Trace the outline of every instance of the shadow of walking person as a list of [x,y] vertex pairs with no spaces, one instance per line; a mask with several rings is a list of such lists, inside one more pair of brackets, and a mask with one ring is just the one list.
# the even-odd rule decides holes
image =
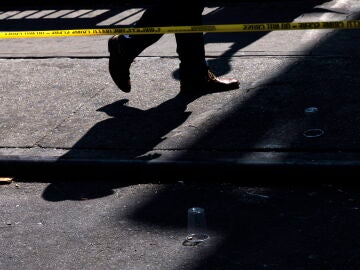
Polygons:
[[[70,159],[85,158],[90,159],[105,158],[98,153],[106,153],[105,159],[128,160],[150,160],[154,158],[149,157],[145,158],[147,152],[153,150],[155,146],[164,140],[166,134],[183,123],[191,113],[186,111],[187,105],[198,97],[180,94],[156,107],[145,110],[133,107],[127,105],[128,99],[122,99],[96,110],[103,112],[112,117],[98,123],[92,128],[73,146],[71,151],[65,155],[60,159]],[[91,152],[85,151],[92,148]]]
[[[44,191],[43,196],[46,200],[52,201],[71,200],[77,200],[102,197],[113,194],[111,189],[122,186],[126,186],[140,180],[144,174],[140,171],[130,174],[126,173],[128,167],[133,168],[134,164],[147,162],[160,157],[162,155],[156,152],[156,146],[164,140],[169,132],[184,123],[192,112],[186,110],[188,105],[203,94],[184,94],[180,92],[179,94],[156,107],[144,110],[127,105],[128,99],[122,99],[98,109],[112,117],[98,123],[93,127],[73,146],[71,150],[61,157],[59,161],[68,164],[76,164],[70,176],[73,180],[69,179],[69,174],[64,169]],[[78,166],[78,160],[84,161]],[[107,181],[98,181],[106,177]],[[147,182],[150,182],[147,175]]]

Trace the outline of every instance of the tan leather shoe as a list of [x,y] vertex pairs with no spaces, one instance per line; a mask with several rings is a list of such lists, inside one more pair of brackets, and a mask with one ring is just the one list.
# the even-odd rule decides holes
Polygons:
[[181,80],[180,85],[180,91],[184,93],[205,93],[220,92],[233,90],[239,88],[239,81],[235,79],[231,78],[221,78],[217,77],[209,70],[206,75],[202,78],[194,80],[195,79],[185,79]]
[[130,92],[131,88],[130,75],[130,68],[131,62],[126,55],[121,45],[118,35],[111,37],[108,41],[108,50],[110,54],[109,61],[109,71],[112,78],[115,83],[122,91],[126,92]]

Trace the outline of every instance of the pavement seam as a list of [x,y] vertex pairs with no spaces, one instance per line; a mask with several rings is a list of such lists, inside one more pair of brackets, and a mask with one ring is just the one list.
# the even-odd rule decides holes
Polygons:
[[[55,130],[67,121],[81,109],[85,104],[86,103],[82,103],[76,108],[66,117],[56,125],[53,129],[49,130],[49,132],[43,136],[36,142],[34,143],[34,147],[38,147],[42,149],[46,149],[40,144],[43,140],[54,132],[54,130]],[[91,100],[97,96],[104,90],[107,88],[104,88],[106,87],[102,88],[98,91],[89,97],[87,100]],[[62,149],[60,148],[55,148],[58,149]]]
[[[200,148],[196,149],[182,148],[173,149],[169,148],[155,148],[150,151],[151,152],[159,151],[164,152],[174,152],[178,151],[197,152],[206,152],[229,153],[251,152],[260,153],[271,153],[269,152],[278,153],[288,152],[295,153],[332,153],[336,152],[347,153],[360,153],[360,149],[356,149],[352,148],[350,149],[331,147],[319,149],[309,148],[273,148],[270,147],[266,148],[253,148],[233,149],[229,150],[225,149],[212,149]],[[36,145],[35,147],[29,146],[18,147],[12,146],[1,146],[0,149],[30,149],[39,148],[45,150],[69,150],[93,152],[103,151],[107,151],[109,152],[113,151],[120,152],[129,152],[141,150],[146,150],[146,148],[133,148],[129,149],[113,148],[96,148],[98,149],[90,148],[84,148],[62,147],[48,147],[40,146]]]

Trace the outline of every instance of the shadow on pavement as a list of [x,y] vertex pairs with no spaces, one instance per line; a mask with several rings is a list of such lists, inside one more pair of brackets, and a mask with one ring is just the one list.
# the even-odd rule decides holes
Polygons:
[[[256,10],[251,3],[241,5],[245,8],[234,11],[231,8],[215,11],[214,15],[210,14],[204,17],[204,23],[211,19],[211,24],[224,24],[224,19],[226,20],[226,24],[237,24],[242,23],[246,24],[253,23],[268,23],[291,22],[302,14],[306,13],[315,12],[315,7],[329,1],[319,0],[294,3],[292,7],[285,12],[283,9],[283,3],[279,2],[258,3],[262,7]],[[222,57],[229,59],[235,55],[235,53],[253,43],[268,34],[263,32],[252,32],[248,33],[205,33],[205,43],[225,43],[229,42],[233,43],[232,46],[219,57],[213,58],[208,61],[210,67],[221,65],[221,70],[218,70],[218,76],[225,75],[231,71],[231,66],[229,62],[225,64],[222,60]],[[222,15],[218,17],[217,12]],[[258,21],[260,17],[262,21]]]
[[[326,155],[327,152],[356,150],[359,133],[352,127],[359,126],[357,122],[360,117],[356,116],[358,102],[357,95],[358,78],[351,78],[344,80],[357,66],[356,59],[343,58],[334,62],[330,59],[314,59],[304,59],[298,62],[261,89],[257,89],[253,96],[243,104],[239,105],[231,114],[225,115],[220,124],[216,126],[204,137],[200,138],[193,144],[191,148],[206,150],[213,149],[214,145],[218,148],[238,151],[238,158],[241,158],[241,151],[256,147],[265,135],[280,140],[284,139],[283,132],[288,132],[287,141],[288,148],[284,149],[271,148],[267,151],[314,151]],[[100,149],[110,141],[118,144],[114,148],[125,150],[123,158],[137,160],[150,160],[158,156],[146,156],[146,153],[161,141],[163,136],[180,125],[187,119],[189,112],[185,112],[186,107],[195,97],[188,99],[178,96],[173,99],[167,101],[157,107],[144,111],[126,106],[126,101],[122,100],[100,109],[115,118],[98,123],[73,147],[75,149],[62,158],[82,158],[76,150],[89,148],[90,143]],[[322,119],[321,128],[325,130],[325,136],[311,140],[304,138],[303,133],[308,124],[304,118],[303,111],[306,106],[319,106]],[[337,38],[343,34],[339,32],[313,50],[315,51],[322,46],[334,47],[339,45]],[[263,34],[255,34],[259,36],[249,38],[244,34],[245,43],[240,43],[239,48],[253,42]],[[217,61],[220,72],[226,73],[226,70],[221,70],[226,64],[226,59],[220,57]],[[306,4],[297,14],[291,14],[293,18],[310,9]],[[142,132],[138,132],[138,123],[146,123]],[[349,136],[337,136],[345,130],[352,132]],[[267,19],[276,21],[277,16],[268,16]],[[339,107],[339,102],[348,106],[341,106],[341,110],[333,110]],[[324,80],[330,81],[325,89]],[[318,4],[324,1],[310,1]],[[186,159],[186,154],[180,158]],[[127,132],[120,132],[126,128]],[[282,159],[286,161],[286,154]],[[195,179],[199,172],[195,172]],[[352,118],[347,118],[350,113]]]
[[[268,185],[262,188],[239,189],[239,186],[223,184],[207,184],[208,179],[200,179],[206,183],[202,185],[174,183],[146,204],[138,208],[129,218],[153,226],[186,226],[186,222],[183,218],[187,208],[196,205],[206,208],[209,229],[225,236],[225,240],[216,248],[211,256],[203,257],[198,265],[190,269],[331,269],[341,269],[354,270],[360,267],[360,248],[358,241],[360,234],[358,208],[358,187],[354,185],[343,188],[326,185],[317,186],[318,182],[329,182],[329,179],[312,179],[313,175],[304,173],[312,187],[293,186],[292,179],[289,174],[285,187],[271,188],[271,175],[265,175]],[[360,111],[358,89],[360,78],[352,76],[359,65],[359,58],[343,58],[301,59],[267,85],[257,90],[250,99],[236,107],[231,114],[225,115],[219,124],[192,145],[193,149],[211,149],[215,146],[240,150],[238,158],[242,158],[241,149],[255,147],[268,137],[282,139],[285,131],[288,146],[282,160],[287,161],[287,150],[326,154],[338,151],[358,151]],[[182,100],[177,97],[147,111],[142,111],[124,106],[124,100],[103,109],[109,114],[117,115],[121,112],[122,119],[116,117],[107,122],[98,123],[75,147],[81,147],[89,141],[125,140],[130,146],[132,142],[142,146],[131,155],[137,157],[144,154],[160,141],[162,136],[185,121],[188,115],[185,111],[186,105],[192,100]],[[309,140],[303,136],[303,131],[309,126],[303,114],[304,108],[315,105],[320,108],[321,128],[325,131],[324,136]],[[44,191],[43,198],[53,201],[68,199],[82,199],[84,193],[75,191],[68,195],[59,195],[58,184],[53,183]],[[153,125],[142,134],[134,134],[128,137],[113,131],[124,128],[124,124],[134,124],[150,120]],[[91,194],[87,197],[94,198],[111,194],[110,188],[120,187],[121,183],[112,183],[102,191],[94,191],[100,186],[104,187],[101,181],[83,192]],[[341,33],[337,33],[324,40],[314,51],[323,46],[337,46]],[[252,181],[251,175],[239,174],[232,177],[239,179],[246,177],[246,181]],[[68,182],[60,188],[72,189],[74,182]],[[268,151],[284,151],[275,147]],[[186,154],[179,158],[186,159]],[[348,181],[345,176],[341,181]],[[260,35],[251,40],[256,40]]]
[[[163,227],[179,226],[179,229],[186,228],[186,216],[187,208],[198,206],[204,208],[209,231],[216,235],[220,235],[226,239],[217,246],[212,254],[208,256],[201,257],[200,262],[196,267],[178,269],[285,269],[357,269],[360,264],[359,249],[357,239],[360,235],[358,225],[353,226],[359,222],[357,193],[360,189],[354,187],[343,189],[329,185],[324,186],[318,185],[304,186],[288,184],[282,187],[269,186],[249,188],[224,184],[183,185],[171,186],[129,217],[141,223]],[[211,245],[211,235],[209,241],[202,244]],[[196,250],[201,249],[201,244]]]
[[[188,207],[201,206],[206,210],[209,229],[225,236],[225,240],[215,250],[211,256],[203,257],[198,265],[190,269],[317,269],[358,269],[360,263],[358,239],[360,235],[357,194],[359,190],[358,186],[337,187],[316,185],[317,181],[330,181],[330,179],[313,179],[311,174],[305,175],[307,180],[314,183],[309,187],[293,186],[291,177],[283,188],[273,188],[270,183],[265,189],[259,188],[245,191],[238,186],[222,184],[184,185],[171,185],[151,201],[136,210],[130,218],[142,223],[160,226],[178,226],[182,228],[186,226],[185,214]],[[359,132],[356,127],[360,126],[359,96],[357,91],[360,81],[352,72],[358,65],[358,58],[345,57],[338,59],[302,59],[267,86],[254,94],[252,98],[229,115],[205,137],[197,140],[193,147],[206,150],[216,143],[237,142],[236,149],[255,145],[269,132],[283,132],[283,127],[288,133],[288,148],[304,151],[319,151],[326,157],[326,152],[347,151],[358,151]],[[320,109],[321,127],[325,132],[325,136],[307,141],[302,132],[308,123],[303,118],[303,109],[308,106],[316,106]],[[326,39],[314,52],[322,46],[336,46],[343,33],[339,32]],[[235,178],[251,177],[251,175],[240,175]],[[342,181],[350,181],[349,177],[343,176]],[[285,81],[290,84],[278,84],[277,81]],[[260,107],[264,110],[261,114],[257,112]],[[286,154],[282,159],[286,162]],[[271,182],[269,174],[267,179]],[[246,141],[240,140],[247,137]],[[277,136],[273,133],[271,137]]]
[[[151,160],[159,156],[145,155],[150,151],[164,139],[163,136],[183,123],[191,113],[186,111],[187,105],[200,96],[187,95],[179,93],[179,94],[156,107],[146,110],[131,107],[126,105],[127,100],[120,100],[114,103],[99,109],[101,111],[112,117],[97,124],[87,132],[85,136],[74,145],[73,149],[61,157],[63,160],[80,158],[78,150],[84,149],[119,150],[117,158],[127,160],[132,160],[136,162],[136,160]],[[91,153],[87,153],[81,158],[87,158],[91,157]]]
[[[196,257],[184,257],[183,266],[174,269],[204,270],[209,269],[290,269],[344,269],[353,270],[358,269],[360,263],[358,239],[360,235],[359,201],[358,194],[360,190],[358,185],[333,185],[327,184],[293,185],[290,178],[288,183],[281,186],[269,184],[264,186],[224,183],[193,183],[181,182],[164,185],[164,190],[156,195],[151,200],[125,217],[119,211],[119,220],[128,219],[143,225],[149,225],[149,230],[174,229],[184,231],[187,226],[187,209],[195,206],[204,208],[207,225],[207,233],[211,236],[207,241],[195,247],[182,247],[196,250]],[[104,181],[95,183],[76,181],[74,186],[55,182],[44,191],[44,198],[50,201],[75,200],[87,200],[106,195],[107,187],[119,188],[119,182]],[[210,245],[214,247],[211,254],[202,255],[202,250]],[[198,263],[194,267],[193,259]],[[225,239],[219,243],[218,238]]]
[[[74,145],[72,149],[63,159],[86,158],[94,158],[90,152],[86,152],[85,156],[80,156],[81,149],[106,149],[110,145],[112,149],[123,151],[123,156],[119,156],[119,159],[138,160],[151,160],[158,156],[144,156],[163,140],[163,136],[182,124],[186,119],[189,113],[185,112],[187,104],[193,101],[194,96],[187,100],[183,97],[178,96],[156,107],[145,111],[124,105],[126,100],[122,100],[99,109],[114,117],[96,125],[79,141]],[[280,81],[288,81],[292,83],[281,86],[266,87],[257,91],[254,98],[243,104],[232,114],[225,117],[219,127],[215,127],[206,138],[201,138],[191,146],[195,149],[211,149],[215,146],[229,150],[237,150],[253,148],[257,141],[267,133],[275,126],[281,125],[302,118],[302,110],[305,105],[301,82],[306,78],[297,77],[304,67],[300,67],[294,72],[289,71],[285,73]],[[233,14],[231,8],[224,8],[204,16],[219,24],[222,18],[226,18],[226,23],[247,22],[255,22],[260,17],[269,22],[278,21],[290,21],[304,13],[311,11],[311,8],[325,1],[315,0],[296,4],[296,8],[292,8],[287,12],[278,11],[282,3],[269,3],[260,15],[256,10],[249,12],[247,4],[241,14]],[[263,37],[265,33],[244,33],[237,35],[233,34],[206,34],[207,42],[215,43],[233,41],[231,51],[224,52],[223,57],[210,60],[210,64],[217,74],[227,74],[231,68],[228,61],[235,52]],[[110,12],[101,14],[86,22],[87,26],[92,26],[114,14]],[[76,24],[83,19],[78,18],[68,19],[55,18],[53,26],[70,21],[69,25]],[[23,29],[34,25],[34,23],[27,24],[21,23],[24,19],[15,19],[14,24]],[[276,108],[281,108],[284,113],[274,108],[273,104],[277,104]],[[267,113],[256,113],[259,108]],[[295,82],[299,82],[298,89],[292,90],[297,86]],[[140,122],[143,129],[138,128]],[[289,136],[289,140],[293,140],[293,136]],[[325,68],[329,66],[325,63]]]
[[[358,185],[349,183],[355,178],[345,174],[336,180],[349,184],[346,189],[316,186],[320,182],[331,182],[329,175],[316,175],[304,172],[304,183],[312,183],[310,187],[291,186],[296,175],[287,178],[288,185],[283,189],[271,189],[268,197],[252,197],[256,203],[246,201],[247,196],[237,194],[233,189],[226,191],[219,186],[214,191],[209,186],[188,188],[168,189],[141,208],[137,209],[132,217],[140,222],[152,224],[162,224],[161,218],[170,214],[175,218],[169,220],[173,224],[179,223],[176,217],[186,212],[185,207],[200,206],[206,209],[212,229],[219,230],[226,236],[226,240],[209,256],[204,257],[200,263],[191,269],[354,269],[360,268],[359,245],[356,240],[360,235],[358,225],[359,219],[357,201]],[[194,148],[207,149],[216,142],[226,148],[229,141],[237,143],[229,145],[233,150],[259,145],[265,134],[275,139],[279,134],[287,133],[287,140],[288,150],[320,153],[325,161],[328,153],[358,152],[360,105],[358,89],[360,81],[353,71],[360,63],[356,52],[353,57],[313,59],[305,58],[297,62],[262,89],[258,90],[246,103],[238,106],[231,114],[224,116],[220,124],[214,127],[208,135],[196,141]],[[318,127],[324,130],[324,136],[312,139],[305,138],[302,131],[311,125],[304,120],[303,109],[309,106],[317,106],[320,112]],[[329,47],[337,46],[340,38],[344,38],[345,33],[337,32],[326,39],[312,51],[319,50],[322,46]],[[282,161],[286,162],[288,155],[284,154]],[[266,175],[267,178],[271,184],[271,175]],[[237,178],[248,177],[240,174]],[[175,208],[178,213],[171,213]],[[284,80],[290,83],[281,84]]]

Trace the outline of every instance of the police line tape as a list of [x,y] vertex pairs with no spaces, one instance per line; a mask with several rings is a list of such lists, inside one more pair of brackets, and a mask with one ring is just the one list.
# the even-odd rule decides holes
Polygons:
[[154,27],[147,27],[111,28],[85,29],[59,30],[31,31],[11,31],[13,32],[0,31],[0,38],[36,38],[55,37],[78,36],[116,35],[137,34],[159,34],[182,33],[220,32],[264,32],[284,30],[299,30],[322,29],[360,29],[360,20],[351,20],[347,21],[310,22],[295,22],[273,23],[238,24],[210,25],[188,26],[176,26]]

